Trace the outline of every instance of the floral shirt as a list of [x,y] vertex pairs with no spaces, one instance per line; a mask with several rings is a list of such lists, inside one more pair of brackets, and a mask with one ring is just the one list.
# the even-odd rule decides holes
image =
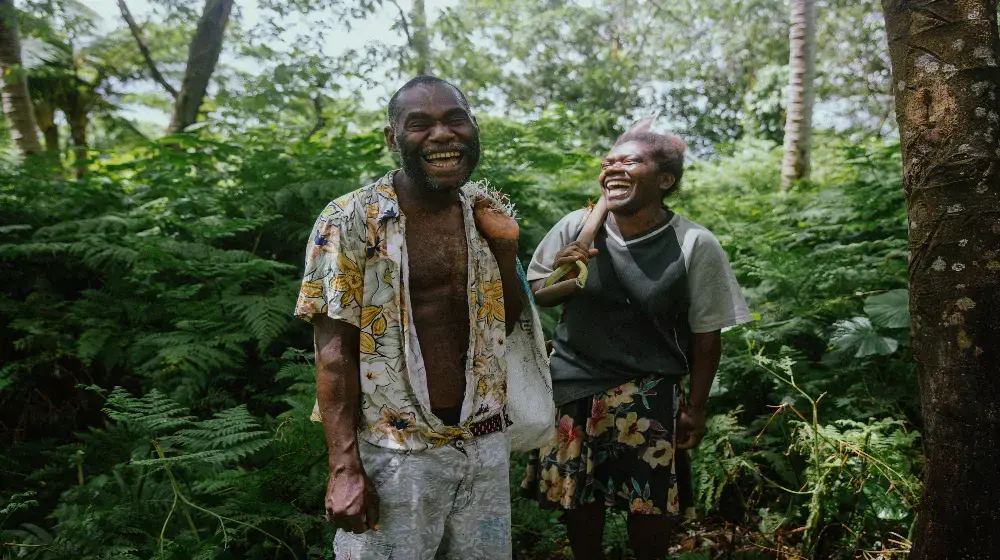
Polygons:
[[[307,246],[304,275],[294,314],[308,321],[319,312],[360,328],[361,415],[358,436],[378,446],[415,452],[438,446],[460,437],[470,437],[469,426],[502,412],[506,399],[505,323],[503,293],[499,269],[487,245],[475,227],[470,191],[479,185],[471,184],[460,189],[468,251],[468,296],[470,308],[470,336],[466,367],[466,392],[458,427],[444,425],[431,411],[426,375],[414,326],[409,317],[408,271],[405,238],[406,221],[400,210],[393,184],[393,170],[371,185],[341,197],[327,205],[318,218]],[[313,412],[312,420],[319,420],[318,405]]]

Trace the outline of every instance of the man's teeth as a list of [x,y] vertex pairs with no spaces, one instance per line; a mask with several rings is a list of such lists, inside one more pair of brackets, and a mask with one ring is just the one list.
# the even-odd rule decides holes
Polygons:
[[631,186],[627,181],[617,180],[613,180],[608,182],[604,185],[609,189],[614,188],[627,188]]
[[442,152],[429,154],[424,157],[428,160],[432,160],[448,158],[459,157],[462,153],[455,151],[451,152]]

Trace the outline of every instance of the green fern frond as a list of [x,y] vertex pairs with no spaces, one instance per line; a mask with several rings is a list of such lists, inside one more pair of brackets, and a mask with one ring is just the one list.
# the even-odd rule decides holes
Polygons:
[[7,261],[17,259],[46,257],[44,258],[50,258],[67,254],[71,252],[74,246],[74,243],[56,242],[48,242],[46,243],[4,244],[0,244],[0,261]]
[[292,325],[292,317],[290,311],[295,303],[289,294],[279,296],[244,296],[232,299],[236,306],[235,310],[247,330],[255,336],[264,348]]
[[182,406],[155,389],[140,398],[136,398],[119,386],[108,397],[103,410],[109,417],[135,428],[154,435],[173,431],[179,428],[190,425],[196,418],[190,415],[188,409]]
[[198,342],[191,342],[172,346],[165,346],[158,349],[155,356],[140,366],[140,371],[147,374],[175,371],[201,374],[203,379],[213,372],[222,370],[233,369],[237,367],[242,356],[229,349],[221,350],[207,344]]
[[258,422],[247,410],[244,405],[217,413],[210,419],[188,423],[173,433],[158,439],[180,453],[162,458],[136,460],[131,463],[136,466],[159,466],[192,463],[221,464],[235,462],[253,455],[271,444],[271,437],[269,432],[261,430]]
[[314,382],[316,369],[314,365],[310,364],[292,363],[286,363],[281,367],[276,375],[276,380],[292,380],[302,382]]
[[141,560],[141,557],[136,555],[140,550],[140,549],[134,546],[129,546],[113,545],[115,546],[110,546],[103,550],[100,557],[101,560]]

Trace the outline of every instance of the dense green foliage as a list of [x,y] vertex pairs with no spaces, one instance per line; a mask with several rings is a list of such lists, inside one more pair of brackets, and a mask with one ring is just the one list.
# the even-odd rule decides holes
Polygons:
[[[25,67],[46,155],[19,163],[5,119],[0,118],[0,506],[0,558],[53,559],[330,558],[333,530],[322,518],[327,469],[323,432],[307,419],[315,397],[311,328],[291,315],[311,226],[325,203],[376,178],[397,164],[382,142],[382,115],[366,97],[390,93],[416,62],[409,46],[416,21],[400,4],[378,0],[262,0],[233,13],[202,121],[184,134],[159,138],[163,128],[133,117],[168,110],[174,99],[156,82],[126,25],[99,25],[102,15],[80,0],[18,0]],[[821,0],[813,177],[783,194],[778,188],[788,51],[786,2],[775,0],[523,1],[463,0],[428,14],[429,68],[465,89],[480,120],[484,152],[477,175],[511,196],[520,219],[522,263],[556,219],[596,198],[600,155],[635,117],[656,113],[693,148],[680,190],[668,203],[714,232],[729,254],[756,321],[724,334],[724,357],[710,400],[709,434],[692,456],[699,514],[678,536],[678,554],[685,558],[744,557],[874,558],[907,549],[921,467],[916,386],[908,341],[906,226],[898,145],[879,136],[892,129],[884,35],[874,1]],[[187,49],[205,0],[165,0],[132,6],[154,61],[174,88],[183,80]],[[516,498],[513,505],[515,549],[519,558],[570,557],[559,516]],[[326,36],[374,15],[391,20],[395,35],[330,53]],[[611,513],[605,541],[611,559],[627,557],[624,517]],[[518,486],[526,457],[514,455],[511,481]],[[558,311],[544,310],[543,325],[553,328]]]
[[[189,558],[320,557],[332,534],[321,518],[326,449],[319,429],[307,419],[313,396],[309,328],[291,317],[305,241],[316,214],[328,200],[377,176],[394,165],[378,133],[337,135],[321,142],[288,142],[261,131],[237,136],[172,136],[118,155],[80,181],[57,180],[30,165],[2,171],[0,262],[4,277],[0,420],[7,426],[3,470],[4,541],[18,543],[7,552],[35,558]],[[848,556],[908,530],[914,496],[916,399],[905,339],[905,300],[895,291],[904,286],[905,232],[896,146],[841,146],[831,138],[822,151],[816,181],[783,196],[776,191],[778,154],[772,144],[747,140],[727,159],[694,162],[672,206],[718,233],[760,320],[725,336],[725,359],[712,398],[711,432],[694,457],[701,510],[748,526],[757,545],[775,547],[778,537],[832,556]],[[554,220],[595,196],[596,157],[572,149],[571,127],[554,115],[526,125],[491,118],[482,121],[484,156],[479,175],[511,195],[523,226],[523,260]],[[514,505],[517,547],[539,554],[556,549],[562,531],[552,516],[522,501]],[[621,523],[611,523],[609,545],[625,546]],[[813,424],[809,398],[818,400],[818,424]]]

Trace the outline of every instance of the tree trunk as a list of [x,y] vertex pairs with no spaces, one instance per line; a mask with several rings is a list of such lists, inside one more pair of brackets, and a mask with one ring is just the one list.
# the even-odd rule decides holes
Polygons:
[[815,89],[814,84],[816,48],[816,25],[817,17],[815,0],[791,0],[790,35],[790,88],[784,133],[784,152],[782,165],[781,184],[782,191],[787,190],[796,179],[808,178],[810,171],[811,133]]
[[998,558],[997,529],[1000,525],[1000,318],[1000,128],[1000,74],[996,0],[883,0],[901,141],[909,230],[909,273],[912,344],[920,388],[926,466],[911,559],[921,560]]
[[427,26],[427,20],[424,0],[414,0],[413,5],[411,10],[410,21],[412,32],[414,56],[414,69],[415,75],[427,75],[430,70],[430,53],[429,38]]
[[45,152],[58,154],[60,149],[59,142],[60,139],[58,126],[55,122],[55,108],[51,103],[35,101],[34,105],[35,115],[38,128],[42,131],[45,144]]
[[189,48],[189,54],[183,80],[173,111],[168,133],[178,133],[196,122],[210,80],[214,72],[222,49],[224,32],[233,6],[233,0],[206,0],[206,5]]
[[16,13],[13,0],[0,0],[0,73],[3,81],[2,100],[4,113],[11,126],[12,137],[24,156],[40,153],[42,148],[39,142],[34,112],[30,99],[26,75],[22,67],[21,52]]
[[89,105],[87,98],[75,90],[67,96],[67,103],[64,111],[69,125],[71,138],[74,148],[74,167],[77,178],[80,178],[87,174],[88,169],[85,163],[89,158],[89,147],[87,137],[87,130],[89,123]]

